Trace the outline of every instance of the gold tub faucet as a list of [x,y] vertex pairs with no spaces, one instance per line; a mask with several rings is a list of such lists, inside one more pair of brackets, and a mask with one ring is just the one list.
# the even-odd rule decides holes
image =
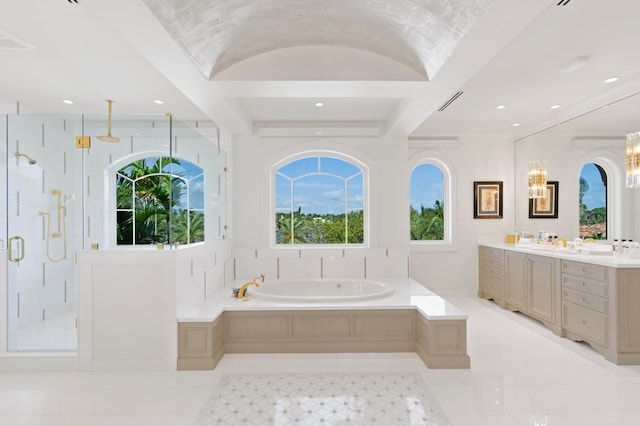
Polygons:
[[259,283],[255,280],[260,279],[262,284],[264,282],[265,276],[266,275],[262,274],[258,277],[254,277],[252,281],[247,282],[241,286],[238,292],[237,298],[239,299],[248,300],[248,297],[247,290],[249,286],[254,285],[259,288]]
[[255,286],[259,287],[258,283],[254,281],[249,281],[241,286],[238,292],[238,294],[237,298],[239,299],[248,300],[247,288],[251,285],[255,285]]

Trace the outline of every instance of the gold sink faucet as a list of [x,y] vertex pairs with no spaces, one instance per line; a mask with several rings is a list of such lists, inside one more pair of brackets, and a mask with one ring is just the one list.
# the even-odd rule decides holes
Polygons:
[[561,246],[566,248],[567,247],[567,243],[566,239],[558,237],[554,239],[553,244],[554,246],[559,247]]

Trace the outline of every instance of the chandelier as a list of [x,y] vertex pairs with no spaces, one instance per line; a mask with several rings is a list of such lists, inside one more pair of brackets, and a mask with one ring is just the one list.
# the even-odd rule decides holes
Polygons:
[[626,134],[626,163],[627,167],[626,176],[626,188],[640,188],[640,132]]

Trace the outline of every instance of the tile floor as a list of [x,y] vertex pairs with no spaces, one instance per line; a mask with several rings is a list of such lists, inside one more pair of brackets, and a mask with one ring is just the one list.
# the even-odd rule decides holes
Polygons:
[[[78,425],[87,426],[118,425],[193,425],[211,397],[224,385],[225,378],[235,374],[275,374],[284,377],[300,374],[357,374],[402,373],[420,375],[451,425],[636,425],[640,423],[640,366],[615,366],[585,345],[558,338],[538,323],[520,315],[502,310],[491,302],[472,298],[448,298],[468,314],[468,343],[472,366],[471,370],[428,370],[415,354],[288,354],[226,355],[214,371],[119,373],[66,373],[0,374],[0,425]],[[243,396],[246,401],[259,401],[269,390],[263,387]],[[411,424],[425,424],[418,418]]]

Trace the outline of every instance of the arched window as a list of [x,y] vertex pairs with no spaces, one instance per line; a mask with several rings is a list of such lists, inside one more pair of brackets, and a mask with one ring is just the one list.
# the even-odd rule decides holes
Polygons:
[[579,183],[579,216],[580,230],[579,235],[584,238],[607,239],[608,235],[607,230],[607,216],[608,212],[607,199],[607,175],[603,167],[595,163],[587,163],[581,168]]
[[365,168],[351,161],[333,154],[307,156],[293,160],[277,168],[274,173],[275,197],[275,212],[274,241],[276,245],[328,245],[339,244],[360,245],[365,243],[366,216],[365,205]]
[[442,165],[434,161],[423,161],[413,169],[410,179],[410,240],[417,241],[450,242],[450,208],[447,191],[447,174]]
[[184,160],[173,158],[155,156],[135,161],[121,168],[116,174],[116,193],[117,245],[134,245],[158,243],[175,243],[186,244],[204,241],[204,172],[199,166]]

